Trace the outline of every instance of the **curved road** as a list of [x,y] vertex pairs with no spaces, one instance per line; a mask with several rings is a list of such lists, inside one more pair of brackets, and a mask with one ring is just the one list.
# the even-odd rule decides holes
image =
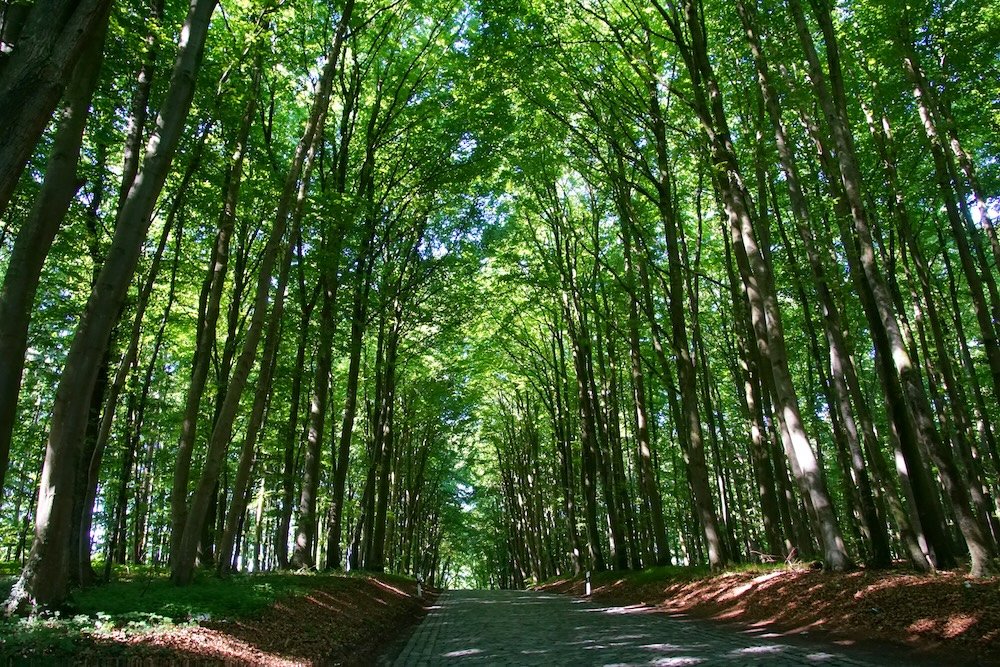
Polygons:
[[523,591],[449,591],[443,594],[393,663],[398,666],[428,666],[476,663],[495,665],[761,665],[775,666],[816,665],[834,667],[900,664],[887,656],[863,655],[836,647],[783,642],[766,636],[748,634],[723,625],[655,613],[640,607],[606,607],[567,596]]

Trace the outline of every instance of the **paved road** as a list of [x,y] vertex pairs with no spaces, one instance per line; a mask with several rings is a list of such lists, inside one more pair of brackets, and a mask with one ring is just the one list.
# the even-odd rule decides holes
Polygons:
[[476,663],[495,665],[762,665],[772,666],[811,665],[839,667],[888,664],[889,660],[849,654],[834,646],[814,647],[746,634],[722,625],[667,616],[632,607],[606,607],[567,596],[523,591],[450,591],[443,594],[396,659],[396,666],[428,666]]

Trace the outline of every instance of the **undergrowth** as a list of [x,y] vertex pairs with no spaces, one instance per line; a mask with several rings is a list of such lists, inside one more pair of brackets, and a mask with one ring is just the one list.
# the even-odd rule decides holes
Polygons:
[[31,655],[32,659],[42,656],[53,660],[74,655],[82,648],[111,637],[164,631],[201,621],[248,617],[260,612],[278,600],[314,587],[322,576],[294,573],[237,575],[221,580],[207,572],[199,574],[193,585],[177,588],[164,571],[133,567],[116,569],[114,581],[104,585],[77,590],[65,606],[57,610],[40,611],[27,618],[0,618],[0,665]]

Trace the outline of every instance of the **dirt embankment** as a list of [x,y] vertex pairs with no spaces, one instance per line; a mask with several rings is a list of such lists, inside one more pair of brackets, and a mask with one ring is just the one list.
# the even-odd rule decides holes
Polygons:
[[248,618],[203,622],[197,625],[139,635],[108,636],[82,650],[76,657],[83,662],[103,665],[109,661],[142,664],[252,664],[272,667],[317,664],[369,665],[397,637],[405,636],[426,613],[426,606],[434,595],[425,593],[423,600],[416,596],[415,583],[369,577],[317,577],[315,586],[305,593],[280,600],[260,614]]
[[[741,572],[691,578],[674,574],[657,577],[648,573],[603,574],[594,581],[592,600],[612,604],[645,604],[666,612],[751,625],[782,633],[821,636],[844,643],[890,642],[945,664],[1000,664],[1000,579],[975,579],[953,572],[925,575],[879,571],[859,571],[834,575],[800,568],[765,572]],[[548,591],[584,595],[583,579],[562,579],[540,587]]]

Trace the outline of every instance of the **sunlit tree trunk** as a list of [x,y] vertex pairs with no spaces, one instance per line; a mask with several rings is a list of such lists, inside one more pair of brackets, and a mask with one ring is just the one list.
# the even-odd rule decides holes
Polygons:
[[775,407],[780,413],[786,453],[804,497],[808,499],[817,522],[826,568],[836,571],[849,567],[833,505],[825,487],[821,471],[803,422],[789,368],[781,314],[774,291],[772,272],[767,255],[761,249],[748,195],[739,170],[719,88],[709,58],[700,2],[686,0],[683,6],[685,34],[676,16],[666,11],[661,11],[681,45],[682,54],[695,88],[695,107],[708,140],[713,161],[724,169],[717,178],[729,222],[734,252],[750,306],[754,332],[761,357],[767,361],[774,388]]
[[[785,178],[794,219],[808,262],[811,275],[821,302],[824,330],[830,346],[831,377],[834,400],[850,453],[850,473],[854,478],[861,504],[859,511],[867,528],[872,550],[872,563],[883,567],[889,565],[891,559],[887,534],[883,523],[875,510],[870,484],[861,453],[858,437],[858,431],[843,374],[845,365],[852,363],[847,353],[839,311],[832,298],[825,271],[810,228],[810,212],[799,178],[799,173],[782,118],[777,95],[772,85],[769,65],[761,48],[755,9],[741,0],[737,0],[737,7],[755,62],[758,81],[768,116],[773,127],[775,141]],[[795,250],[789,247],[789,255],[794,259]]]
[[[921,121],[930,145],[935,177],[945,205],[945,210],[952,234],[951,238],[957,248],[962,269],[964,274],[990,371],[995,397],[1000,398],[1000,343],[984,289],[988,291],[995,309],[1000,303],[997,287],[975,229],[968,230],[959,207],[964,208],[968,193],[958,178],[952,179],[953,171],[946,149],[947,143],[940,133],[934,111],[931,107],[930,91],[924,74],[912,45],[905,19],[900,18],[898,29],[897,46],[902,52],[904,70],[912,86]],[[989,217],[982,207],[982,218],[989,226]],[[982,273],[976,264],[978,258]]]
[[837,153],[841,180],[853,223],[854,235],[858,244],[861,268],[873,294],[875,304],[891,350],[891,357],[901,380],[923,449],[927,451],[938,467],[942,483],[950,499],[972,557],[972,573],[980,576],[990,570],[991,548],[979,529],[978,524],[970,514],[968,494],[961,482],[950,451],[935,427],[930,405],[918,371],[904,342],[887,287],[877,264],[867,212],[862,196],[862,180],[853,149],[853,140],[845,120],[846,106],[838,48],[829,8],[820,1],[817,19],[823,32],[829,67],[830,89],[826,85],[799,2],[792,0],[789,5],[809,61],[811,78],[829,123]]
[[652,444],[648,424],[649,418],[645,397],[645,391],[639,335],[639,308],[634,273],[630,223],[623,218],[622,232],[625,256],[626,279],[632,292],[629,298],[629,336],[632,389],[637,429],[635,435],[637,452],[638,474],[643,495],[649,506],[655,552],[654,561],[655,565],[665,565],[669,563],[669,548],[667,542],[661,498],[652,464]]
[[137,179],[118,215],[114,236],[108,254],[74,337],[57,390],[46,457],[39,494],[35,542],[20,579],[11,593],[8,608],[16,608],[29,599],[45,604],[61,602],[68,593],[67,565],[70,540],[73,478],[79,462],[90,402],[102,358],[134,272],[156,200],[162,188],[184,127],[192,98],[215,0],[192,0],[182,33],[182,38],[170,85],[145,156],[141,179]]

